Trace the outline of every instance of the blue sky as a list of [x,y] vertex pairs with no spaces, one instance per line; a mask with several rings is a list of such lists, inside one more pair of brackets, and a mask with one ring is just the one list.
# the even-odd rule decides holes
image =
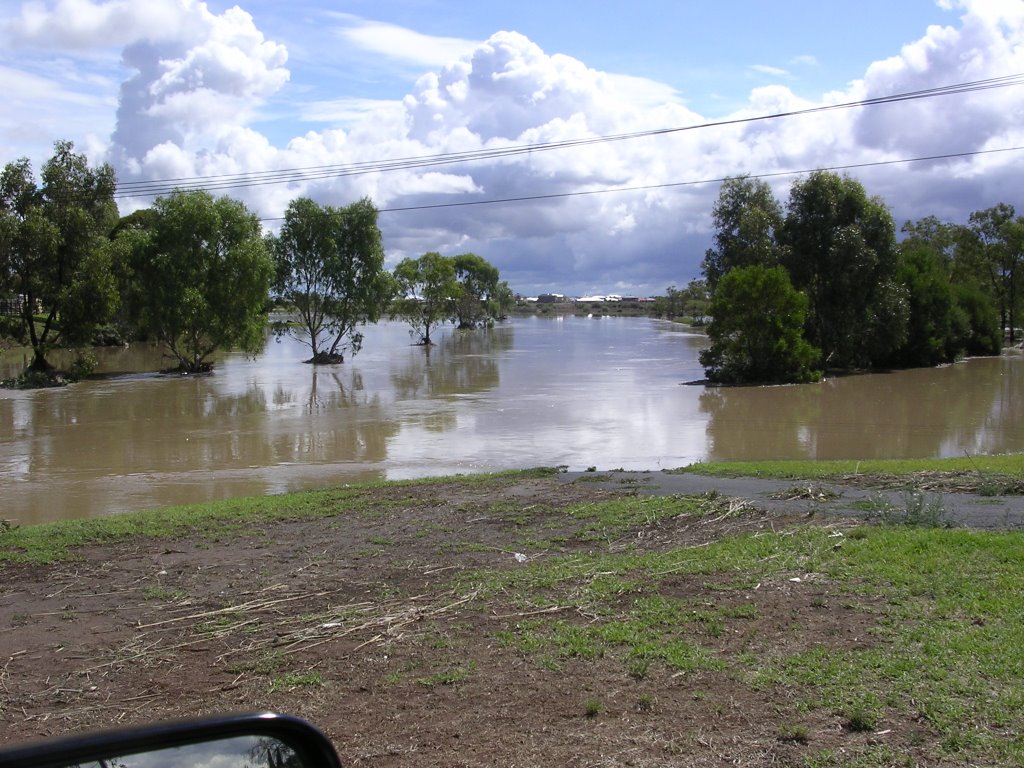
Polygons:
[[[453,2],[446,0],[315,2],[156,0],[0,0],[0,71],[8,107],[0,113],[0,161],[27,155],[39,165],[56,139],[70,138],[95,161],[112,162],[122,182],[272,171],[497,148],[752,117],[1024,72],[1024,3],[1019,0],[867,0],[858,3],[786,2]],[[696,277],[710,239],[710,212],[718,185],[654,188],[673,183],[1024,146],[1024,85],[990,91],[725,128],[491,161],[231,189],[273,227],[290,199],[300,195],[339,205],[368,194],[383,209],[630,187],[651,189],[562,199],[380,214],[389,263],[433,249],[449,254],[472,250],[496,263],[516,291],[654,293]],[[888,203],[898,223],[931,214],[961,222],[974,210],[1016,199],[1023,153],[1014,151],[938,163],[899,165],[850,172]],[[784,203],[793,176],[771,182]],[[123,213],[150,201],[123,199]]]
[[[691,107],[706,114],[744,102],[751,88],[783,79],[801,95],[812,98],[862,76],[867,63],[895,54],[903,45],[918,39],[929,25],[955,22],[956,14],[929,0],[861,0],[855,3],[808,1],[772,2],[753,0],[719,0],[715,2],[642,1],[634,3],[612,2],[375,2],[336,4],[360,19],[394,24],[426,35],[482,41],[498,30],[519,31],[548,52],[570,55],[597,69],[649,78],[676,88]],[[282,32],[298,63],[302,44],[325,19],[324,4],[260,2],[246,5],[258,23],[263,19]],[[387,68],[387,61],[373,62],[358,51],[335,50],[341,60],[353,68],[353,77],[343,77],[345,91],[368,96],[383,94],[393,97],[404,95],[409,81]],[[787,72],[782,76],[760,71],[759,67]],[[212,3],[211,7],[229,8],[229,3]],[[316,61],[303,61],[304,66],[314,66]],[[419,75],[413,66],[406,74]]]

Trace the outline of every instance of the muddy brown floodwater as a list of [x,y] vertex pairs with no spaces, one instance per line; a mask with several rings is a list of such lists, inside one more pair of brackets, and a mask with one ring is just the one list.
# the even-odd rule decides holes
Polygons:
[[[462,334],[448,328],[430,351],[412,346],[404,325],[386,323],[367,329],[363,352],[341,365],[317,368],[301,363],[309,351],[293,341],[272,340],[255,360],[228,354],[208,377],[165,376],[148,373],[166,364],[155,351],[144,347],[101,352],[103,377],[55,391],[0,391],[0,516],[24,524],[245,495],[259,495],[369,479],[395,479],[545,465],[656,470],[705,460],[922,457],[1024,451],[1024,359],[1018,352],[941,368],[839,378],[812,385],[732,389],[687,385],[703,376],[697,357],[706,339],[673,324],[642,318],[534,318],[515,319],[491,330]],[[16,351],[0,358],[0,378],[16,374],[23,356]]]

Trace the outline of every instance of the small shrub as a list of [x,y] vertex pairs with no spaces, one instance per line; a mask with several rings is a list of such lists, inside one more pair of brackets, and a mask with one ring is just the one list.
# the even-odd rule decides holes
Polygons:
[[874,496],[869,499],[866,505],[869,517],[886,525],[901,525],[926,528],[948,528],[953,526],[947,515],[941,493],[928,496],[917,490],[905,494],[903,507],[896,505],[881,496]]
[[584,706],[584,713],[587,718],[591,719],[597,717],[602,712],[603,708],[601,702],[595,699],[589,699]]
[[98,365],[97,359],[91,351],[85,350],[79,350],[66,375],[68,381],[75,382],[79,381],[92,375],[95,371]]

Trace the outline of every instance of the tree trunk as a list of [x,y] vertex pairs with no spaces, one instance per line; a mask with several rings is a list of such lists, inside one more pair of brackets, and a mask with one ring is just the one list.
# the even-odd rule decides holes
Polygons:
[[34,349],[33,359],[28,368],[29,371],[50,374],[55,371],[55,367],[46,360],[44,352],[41,348]]

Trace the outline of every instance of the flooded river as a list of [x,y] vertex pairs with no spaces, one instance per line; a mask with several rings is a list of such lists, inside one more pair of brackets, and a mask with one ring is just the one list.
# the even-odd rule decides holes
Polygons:
[[[606,318],[516,319],[491,330],[463,334],[447,328],[431,350],[411,346],[405,325],[387,323],[367,329],[363,352],[340,366],[315,368],[302,363],[309,350],[294,341],[270,342],[256,361],[232,354],[219,361],[213,375],[193,377],[136,373],[161,367],[160,354],[145,348],[102,351],[104,378],[61,389],[25,392],[0,390],[0,516],[23,524],[244,495],[259,495],[371,479],[389,479],[546,465],[659,470],[698,461],[735,459],[924,457],[1024,451],[1024,359],[1018,354],[969,361],[950,367],[840,378],[813,385],[722,390],[687,384],[703,376],[697,357],[706,340],[671,324],[642,318]],[[0,379],[20,370],[21,354],[0,357]]]

